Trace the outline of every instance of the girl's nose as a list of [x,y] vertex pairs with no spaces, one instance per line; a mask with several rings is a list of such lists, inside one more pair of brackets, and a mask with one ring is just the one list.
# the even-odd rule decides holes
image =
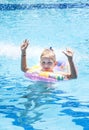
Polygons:
[[48,67],[48,64],[46,64],[43,66]]

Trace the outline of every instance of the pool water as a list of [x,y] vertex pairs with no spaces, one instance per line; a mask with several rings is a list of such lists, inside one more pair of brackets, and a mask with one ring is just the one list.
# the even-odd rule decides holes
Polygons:
[[[52,8],[47,8],[44,4],[44,8],[24,9],[19,9],[11,10],[10,8],[7,10],[0,10],[0,129],[3,130],[64,130],[89,130],[89,70],[89,11],[89,7],[83,6],[78,6],[77,1],[73,2],[77,4],[74,6],[70,5],[71,8],[56,8],[56,5]],[[78,78],[73,80],[57,82],[58,83],[51,83],[33,82],[26,78],[20,68],[21,55],[20,46],[24,39],[29,39],[30,44],[27,50],[27,62],[29,67],[38,63],[40,54],[43,48],[52,46],[56,52],[58,59],[64,58],[66,60],[65,56],[60,52],[67,47],[73,48],[74,52],[74,59],[78,72]],[[6,4],[11,3],[10,1],[5,1]],[[49,0],[49,6],[51,6],[50,3],[54,3]],[[57,4],[59,2],[53,1]],[[25,0],[21,3],[25,3]],[[16,1],[12,2],[16,4]],[[33,4],[36,4],[34,0]],[[84,1],[87,3],[89,1]]]

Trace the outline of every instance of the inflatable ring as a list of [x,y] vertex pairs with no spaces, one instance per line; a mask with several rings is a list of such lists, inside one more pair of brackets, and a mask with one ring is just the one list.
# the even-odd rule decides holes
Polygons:
[[27,72],[26,71],[25,76],[34,81],[38,81],[49,82],[56,82],[64,79],[64,76],[58,73],[48,72],[38,72],[40,73],[36,72],[29,72],[31,71]]
[[61,74],[60,73],[61,69],[63,71],[64,70],[65,72],[66,66],[65,62],[56,62],[58,63],[55,67],[54,72],[47,72],[39,71],[40,69],[39,65],[36,65],[30,68],[25,74],[26,77],[34,81],[38,81],[49,82],[55,82],[59,81],[64,80],[64,76]]

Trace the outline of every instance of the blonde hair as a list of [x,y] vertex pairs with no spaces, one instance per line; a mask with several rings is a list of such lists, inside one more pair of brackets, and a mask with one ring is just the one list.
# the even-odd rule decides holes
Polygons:
[[53,60],[55,63],[56,59],[56,56],[53,49],[50,47],[50,49],[44,49],[40,57],[40,59],[45,58],[49,58]]

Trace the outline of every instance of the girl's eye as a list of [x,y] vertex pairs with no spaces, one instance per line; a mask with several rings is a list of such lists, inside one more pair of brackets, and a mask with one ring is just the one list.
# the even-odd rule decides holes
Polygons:
[[45,64],[52,65],[54,63],[52,62],[47,62],[47,64],[44,60],[42,63],[44,66]]
[[53,64],[51,63],[53,62],[48,62],[49,65]]
[[44,62],[42,62],[42,64],[47,64]]

